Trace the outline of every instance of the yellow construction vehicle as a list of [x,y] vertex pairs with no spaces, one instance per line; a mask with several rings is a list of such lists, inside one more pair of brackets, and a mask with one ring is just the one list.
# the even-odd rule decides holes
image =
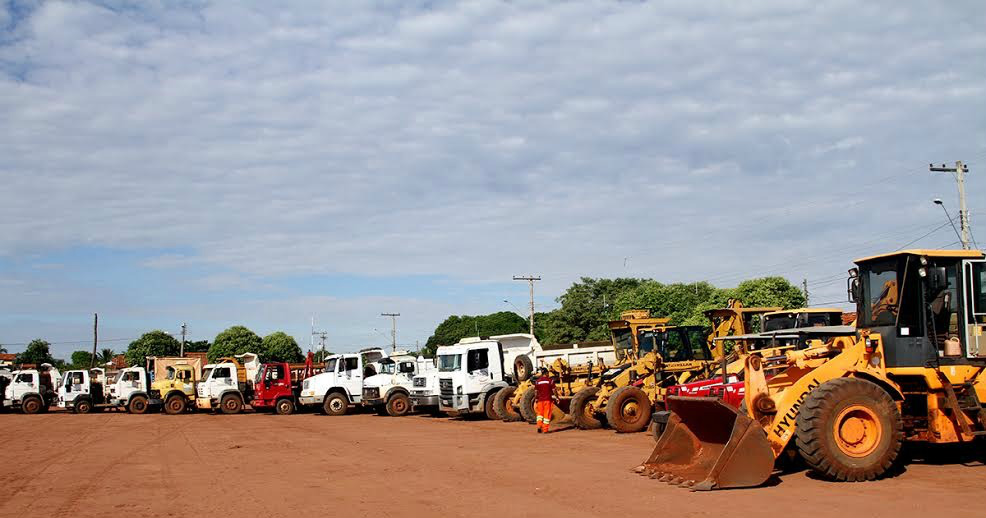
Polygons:
[[754,329],[756,317],[781,309],[776,307],[744,308],[740,302],[731,300],[726,307],[705,312],[712,325],[712,331],[703,326],[670,326],[666,321],[634,326],[633,320],[616,321],[609,323],[614,337],[630,335],[623,341],[633,347],[625,347],[627,360],[622,364],[606,372],[595,385],[582,389],[571,399],[570,412],[577,427],[584,429],[595,429],[607,424],[618,432],[638,432],[644,430],[650,422],[653,410],[662,408],[667,388],[709,375],[718,366],[724,363],[726,343],[714,342],[712,338],[746,334]]
[[[986,262],[981,252],[965,250],[906,250],[857,260],[848,280],[849,299],[857,304],[856,326],[809,327],[799,331],[813,346],[769,358],[754,352],[745,358],[745,410],[739,412],[716,398],[667,398],[670,420],[651,456],[635,471],[696,490],[756,486],[765,482],[775,468],[775,460],[789,450],[799,454],[813,471],[823,478],[839,481],[867,481],[882,476],[895,461],[904,440],[944,443],[969,442],[986,435],[986,412],[981,401],[986,400]],[[766,369],[780,369],[776,375],[766,378]]]

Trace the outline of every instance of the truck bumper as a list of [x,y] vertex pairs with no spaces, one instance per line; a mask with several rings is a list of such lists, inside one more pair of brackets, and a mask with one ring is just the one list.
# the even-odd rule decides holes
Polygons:
[[303,396],[299,398],[299,403],[305,406],[322,405],[324,398],[324,396]]
[[440,400],[439,402],[440,397],[437,395],[433,395],[429,396],[412,396],[412,403],[413,407],[422,407],[439,406]]
[[361,403],[365,406],[376,406],[385,404],[386,401],[382,398],[374,398],[370,399],[363,399]]
[[213,407],[212,402],[210,398],[196,398],[195,402],[197,409],[212,409]]
[[483,411],[484,409],[478,404],[479,394],[475,395],[467,395],[439,396],[440,401],[439,406],[440,410],[444,412],[448,412],[469,413]]

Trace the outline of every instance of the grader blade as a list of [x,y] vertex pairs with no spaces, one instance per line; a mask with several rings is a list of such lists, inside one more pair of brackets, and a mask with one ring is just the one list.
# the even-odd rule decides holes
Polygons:
[[775,457],[764,432],[759,424],[716,398],[708,397],[667,397],[667,405],[672,414],[648,461],[633,470],[646,476],[696,491],[716,489],[751,487],[763,484],[772,473]]

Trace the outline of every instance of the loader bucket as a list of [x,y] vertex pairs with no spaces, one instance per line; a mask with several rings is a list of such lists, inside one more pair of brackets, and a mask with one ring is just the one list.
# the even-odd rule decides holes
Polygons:
[[668,483],[688,488],[694,491],[758,486],[764,483],[772,472],[775,458],[765,432],[758,423],[714,397],[681,397],[669,396],[666,401],[671,416],[649,459],[633,471]]

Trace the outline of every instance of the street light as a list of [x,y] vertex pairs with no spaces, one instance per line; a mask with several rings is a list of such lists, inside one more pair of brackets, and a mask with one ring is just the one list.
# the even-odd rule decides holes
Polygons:
[[943,203],[943,201],[939,198],[935,198],[933,201],[934,204],[941,206],[947,217],[949,222],[956,234],[961,243],[962,239],[957,228],[955,227],[954,222],[951,217]]
[[503,302],[510,305],[511,306],[515,309],[518,314],[523,316],[523,314],[519,308],[514,304],[508,300],[504,298]]

